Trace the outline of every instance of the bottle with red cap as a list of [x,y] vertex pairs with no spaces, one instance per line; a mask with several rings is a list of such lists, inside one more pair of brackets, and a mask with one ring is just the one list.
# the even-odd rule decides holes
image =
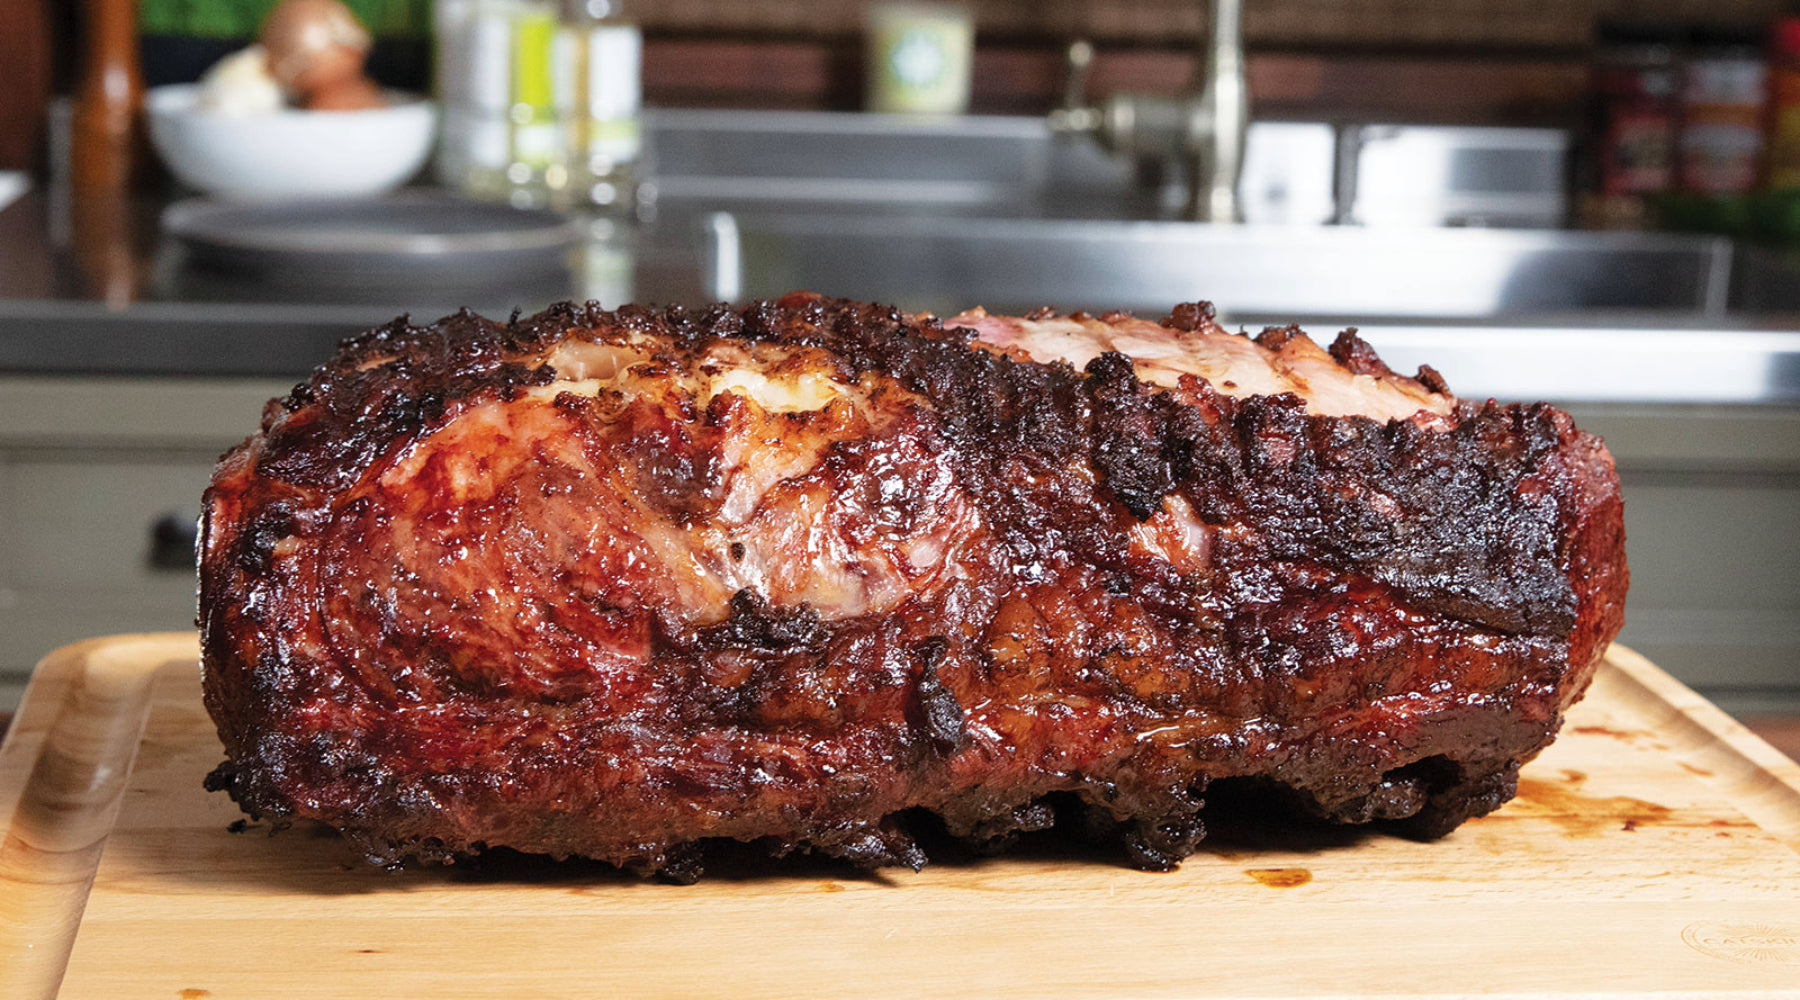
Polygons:
[[1765,188],[1774,191],[1800,190],[1800,16],[1789,16],[1777,19],[1771,30],[1765,153],[1763,179]]
[[1677,30],[1671,25],[1606,22],[1598,28],[1599,45],[1592,74],[1592,86],[1597,99],[1597,189],[1604,196],[1636,196],[1660,194],[1674,187],[1674,144],[1679,92],[1676,57]]

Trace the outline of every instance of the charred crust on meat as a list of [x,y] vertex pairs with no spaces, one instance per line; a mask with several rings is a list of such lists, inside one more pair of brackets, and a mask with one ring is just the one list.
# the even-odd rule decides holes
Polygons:
[[1177,305],[1163,322],[1166,327],[1186,332],[1193,332],[1204,328],[1216,318],[1216,312],[1212,303],[1203,301]]
[[1418,369],[1414,379],[1427,389],[1435,393],[1448,395],[1450,391],[1447,381],[1441,374],[1429,365],[1421,365]]
[[1379,357],[1372,346],[1362,339],[1355,328],[1346,328],[1336,337],[1328,349],[1330,356],[1346,369],[1356,374],[1380,377],[1387,377],[1395,374]]
[[1204,802],[1196,797],[1183,795],[1178,798],[1186,807],[1158,816],[1137,819],[1123,831],[1122,842],[1133,865],[1146,870],[1165,871],[1172,869],[1195,850],[1205,834],[1205,827],[1200,815]]
[[921,643],[916,652],[920,665],[918,678],[913,687],[914,698],[908,706],[907,722],[926,737],[939,753],[953,754],[966,748],[969,744],[964,710],[954,694],[943,682],[939,674],[939,666],[945,659],[949,649],[948,640],[941,636],[933,636]]
[[203,789],[209,792],[225,791],[230,792],[235,786],[235,778],[236,768],[231,762],[227,761],[214,768],[203,780]]
[[789,609],[773,607],[761,594],[747,588],[736,592],[731,599],[729,616],[723,624],[708,632],[708,647],[719,649],[733,647],[777,651],[805,648],[817,642],[823,634],[818,613],[804,605]]
[[1177,485],[1171,455],[1182,450],[1180,439],[1172,439],[1170,412],[1173,406],[1165,395],[1153,392],[1135,378],[1132,360],[1119,353],[1107,353],[1094,358],[1087,366],[1084,384],[1092,406],[1093,445],[1090,459],[1095,469],[1101,473],[1113,496],[1137,519],[1147,519],[1160,508],[1164,497]]
[[[689,310],[566,304],[498,324],[466,311],[420,326],[404,318],[347,341],[315,375],[263,415],[263,431],[223,458],[207,497],[200,600],[205,698],[229,758],[205,783],[272,824],[314,819],[341,829],[374,864],[456,861],[493,846],[602,861],[681,882],[701,876],[704,843],[731,839],[873,866],[924,863],[909,824],[927,812],[953,837],[990,847],[1063,819],[1102,834],[1139,866],[1165,869],[1196,849],[1209,781],[1248,779],[1282,789],[1315,816],[1430,838],[1507,801],[1522,764],[1546,745],[1620,625],[1626,577],[1618,483],[1604,448],[1553,407],[1463,403],[1414,419],[1321,416],[1297,395],[1235,396],[1192,376],[1173,389],[1139,380],[1129,357],[1103,352],[1080,370],[971,346],[977,332],[879,306],[797,294],[773,301]],[[815,377],[854,399],[826,413],[758,411],[736,395],[647,397],[561,386],[550,356],[572,342],[637,346],[643,379],[679,380],[711,349]],[[728,435],[740,424],[763,428],[795,469],[745,508]],[[1354,376],[1398,378],[1350,331],[1328,353]],[[1185,333],[1216,330],[1210,305],[1177,306],[1165,324]],[[660,545],[687,557],[678,580],[649,575]],[[1320,354],[1285,327],[1258,340]],[[810,584],[783,577],[787,557],[809,560]]]
[[1267,326],[1253,339],[1258,345],[1272,351],[1279,351],[1288,344],[1290,340],[1305,336],[1298,326],[1290,325],[1286,326]]

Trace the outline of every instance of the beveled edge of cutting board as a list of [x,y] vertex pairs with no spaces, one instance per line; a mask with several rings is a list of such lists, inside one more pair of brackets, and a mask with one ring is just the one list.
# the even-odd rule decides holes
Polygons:
[[[38,664],[14,722],[0,748],[0,950],[0,997],[24,999],[56,996],[79,927],[106,838],[112,828],[149,712],[151,682],[171,662],[199,663],[197,639],[193,633],[158,633],[98,638],[58,649]],[[1596,684],[1629,701],[1628,708],[1656,720],[1673,756],[1711,772],[1707,781],[1768,833],[1800,852],[1800,766],[1637,653],[1616,644],[1609,649]]]
[[1800,765],[1642,655],[1615,643],[1608,651],[1602,664],[1612,666],[1621,680],[1638,694],[1638,708],[1668,728],[1664,735],[1679,741],[1670,748],[1681,759],[1712,773],[1704,780],[1724,790],[1732,803],[1766,832],[1800,852]]
[[93,639],[55,650],[37,665],[13,723],[0,746],[0,948],[0,997],[18,1000],[54,997],[59,989],[99,863],[126,788],[149,713],[152,680],[171,662],[199,663],[197,635],[184,633],[154,633]]

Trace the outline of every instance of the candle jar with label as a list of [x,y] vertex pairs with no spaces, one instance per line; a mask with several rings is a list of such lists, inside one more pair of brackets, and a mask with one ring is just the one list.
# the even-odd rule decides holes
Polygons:
[[874,112],[947,115],[964,113],[969,105],[974,31],[971,12],[961,5],[925,3],[877,3],[868,10],[868,44],[867,108]]

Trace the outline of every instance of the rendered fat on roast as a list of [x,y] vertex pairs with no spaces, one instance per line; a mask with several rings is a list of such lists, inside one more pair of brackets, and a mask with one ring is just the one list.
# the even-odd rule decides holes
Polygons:
[[1607,450],[1556,408],[1457,401],[1433,372],[1401,378],[1348,332],[1326,350],[1293,328],[1249,338],[1220,330],[1204,305],[1182,306],[1160,324],[1121,315],[913,317],[885,307],[801,295],[703,311],[563,306],[504,324],[465,312],[421,328],[400,321],[357,338],[264,415],[261,430],[222,459],[207,497],[200,574],[205,696],[228,758],[208,780],[257,817],[316,820],[342,830],[376,863],[453,859],[495,847],[602,861],[680,879],[698,877],[702,844],[718,838],[826,853],[865,866],[923,863],[908,821],[933,813],[950,836],[992,847],[1075,814],[1145,867],[1171,867],[1197,846],[1208,784],[1234,778],[1274,789],[1317,816],[1435,837],[1511,798],[1519,767],[1547,745],[1620,626],[1627,579],[1619,488]]

